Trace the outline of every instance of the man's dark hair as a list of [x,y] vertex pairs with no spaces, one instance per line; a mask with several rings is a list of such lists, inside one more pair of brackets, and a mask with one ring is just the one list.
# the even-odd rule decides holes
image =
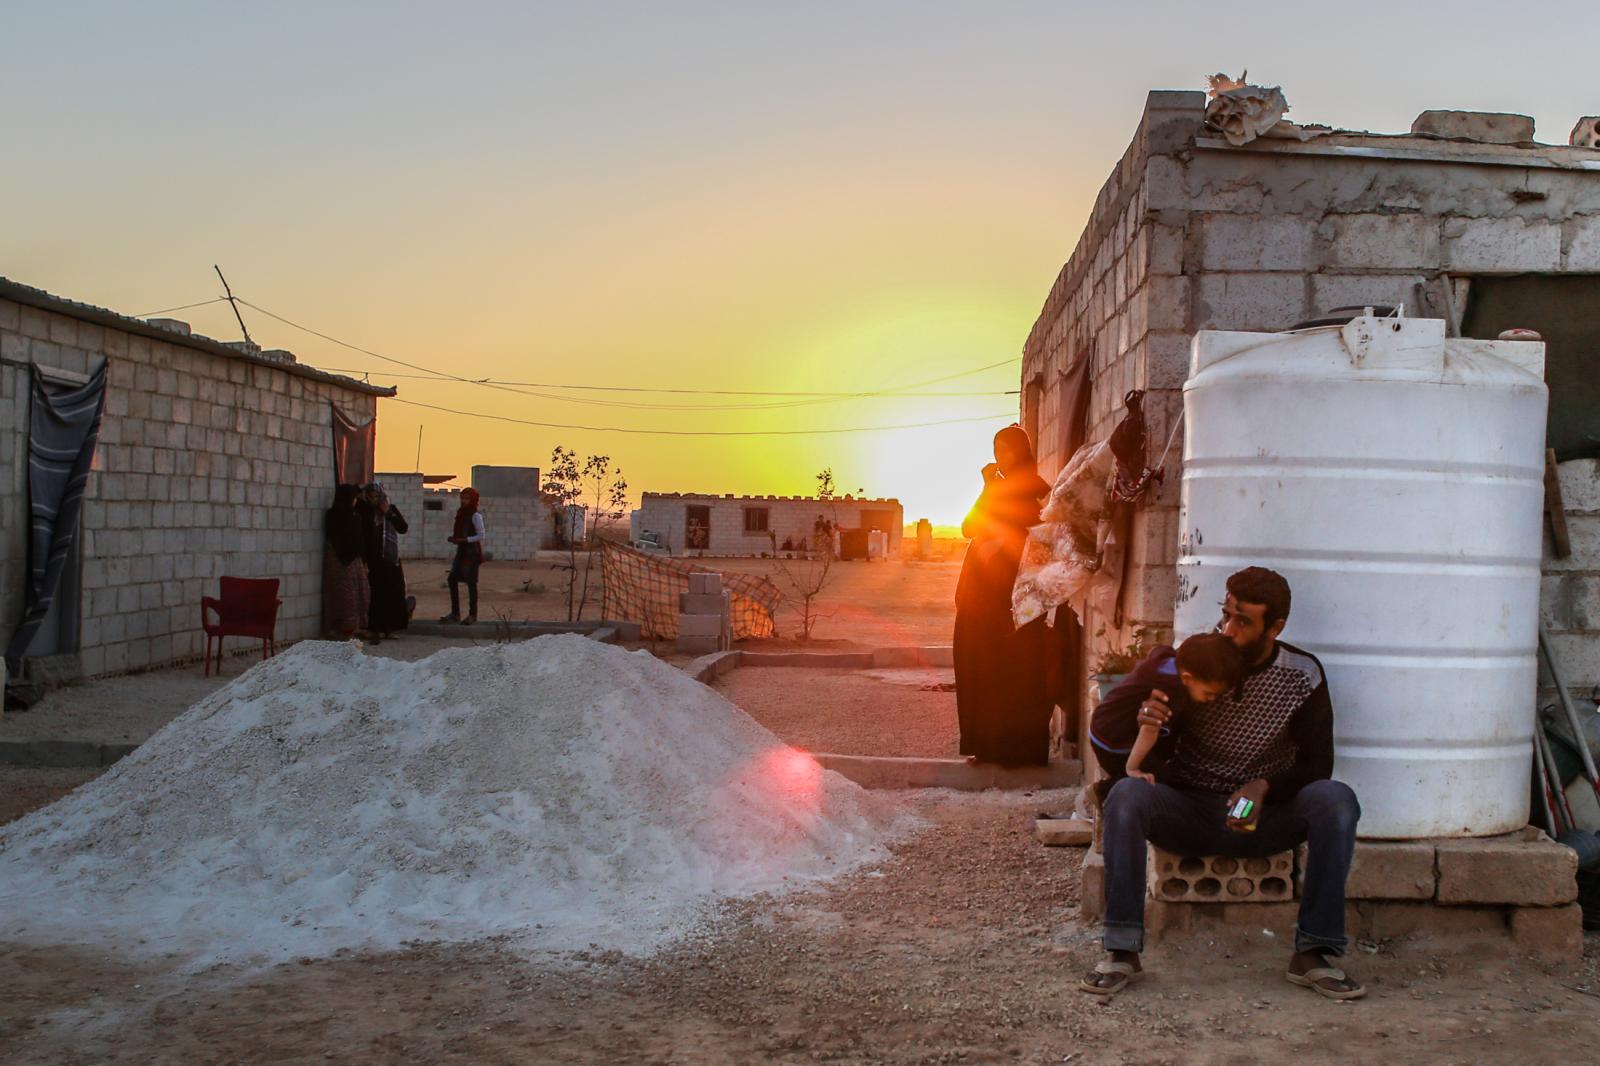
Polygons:
[[1263,567],[1248,567],[1233,574],[1227,579],[1226,591],[1238,601],[1264,607],[1263,623],[1268,627],[1289,616],[1291,605],[1291,594],[1289,584],[1281,574]]
[[1219,683],[1231,688],[1239,682],[1243,667],[1241,652],[1231,639],[1219,632],[1190,636],[1179,645],[1176,655],[1176,662],[1179,670],[1190,674],[1200,681]]

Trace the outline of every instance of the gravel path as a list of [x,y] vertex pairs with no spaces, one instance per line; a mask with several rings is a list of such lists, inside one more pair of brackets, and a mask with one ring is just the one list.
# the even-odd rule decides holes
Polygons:
[[960,752],[954,692],[927,691],[906,682],[919,673],[925,674],[925,685],[941,685],[950,679],[950,670],[860,672],[836,669],[740,667],[715,682],[717,690],[787,742],[810,751],[860,755],[956,758]]

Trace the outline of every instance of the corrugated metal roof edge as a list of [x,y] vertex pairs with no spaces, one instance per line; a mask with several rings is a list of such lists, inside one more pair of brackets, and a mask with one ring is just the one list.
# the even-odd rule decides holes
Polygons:
[[222,357],[235,359],[373,396],[390,397],[397,395],[396,387],[375,385],[298,363],[284,363],[233,348],[224,343],[202,335],[182,334],[159,328],[139,319],[96,306],[68,299],[0,276],[0,297],[25,305],[62,314],[73,318],[186,347]]

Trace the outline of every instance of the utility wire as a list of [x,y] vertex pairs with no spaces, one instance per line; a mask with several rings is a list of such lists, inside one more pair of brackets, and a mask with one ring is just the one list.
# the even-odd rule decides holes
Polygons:
[[387,396],[386,401],[452,414],[530,426],[540,428],[664,436],[715,437],[760,437],[825,435],[849,433],[897,431],[966,423],[989,422],[1014,418],[1014,412],[1008,412],[911,424],[823,429],[727,431],[642,429],[632,427],[579,425],[542,422],[482,412],[468,411]]
[[170,313],[206,306],[227,301],[225,297],[218,297],[209,300],[143,313],[135,317],[142,318],[148,318]]
[[514,391],[524,388],[565,389],[571,390],[699,395],[749,396],[811,398],[863,398],[905,394],[909,391],[958,379],[1016,363],[1020,357],[1014,357],[895,389],[848,392],[788,392],[580,385],[533,382],[506,382],[488,378],[472,378],[437,370],[380,353],[342,340],[293,321],[241,298],[238,302],[286,325],[344,348],[417,371],[435,378]]
[[[827,396],[833,398],[966,398],[984,396],[1014,396],[1020,394],[1020,390],[908,392],[892,392],[857,394],[766,393],[762,392],[738,393],[744,395]],[[681,392],[690,390],[658,390],[639,387],[620,387],[565,385],[545,385],[546,388],[599,389],[627,392]],[[439,381],[439,375],[378,371],[385,379]],[[328,373],[360,375],[369,379],[373,371],[355,368],[318,367]],[[531,386],[535,383],[496,379],[481,379],[482,383],[513,386]]]

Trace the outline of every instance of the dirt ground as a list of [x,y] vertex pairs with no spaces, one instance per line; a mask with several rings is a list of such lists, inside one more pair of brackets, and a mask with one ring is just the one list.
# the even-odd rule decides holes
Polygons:
[[1413,940],[1360,945],[1347,964],[1372,990],[1360,1004],[1333,1004],[1283,981],[1288,929],[1235,941],[1199,940],[1153,947],[1144,958],[1152,976],[1109,1004],[1076,991],[1077,977],[1096,960],[1095,933],[1076,920],[1079,849],[1043,849],[1029,833],[1033,811],[1070,805],[1070,796],[928,793],[911,798],[931,824],[884,863],[817,893],[745,902],[685,944],[643,961],[601,951],[535,963],[503,943],[420,945],[395,953],[345,955],[249,973],[220,969],[184,978],[122,952],[5,946],[0,957],[0,1061],[58,1066],[119,1061],[150,1063],[398,1062],[719,1064],[828,1062],[901,1064],[970,1062],[1179,1064],[1591,1062],[1600,1040],[1600,941],[1593,937],[1582,963],[1554,968],[1507,956],[1504,950]]
[[947,669],[920,669],[865,671],[805,669],[802,676],[795,668],[742,667],[719,679],[713,687],[788,743],[809,751],[859,755],[955,758],[960,754],[954,692],[940,689],[953,683],[953,672]]
[[[1035,813],[1071,809],[1074,793],[905,793],[929,825],[895,845],[891,859],[810,893],[740,902],[681,944],[645,960],[600,951],[531,959],[503,940],[462,945],[416,944],[398,952],[348,953],[255,971],[225,968],[183,975],[173,961],[136,955],[138,928],[117,948],[18,944],[0,914],[0,1062],[70,1066],[93,1063],[705,1063],[1157,1063],[1180,1064],[1591,1062],[1600,1043],[1600,935],[1590,934],[1582,962],[1552,967],[1512,956],[1506,946],[1414,939],[1358,944],[1347,964],[1372,992],[1359,1004],[1333,1004],[1283,981],[1289,929],[1251,930],[1235,941],[1204,936],[1154,945],[1145,958],[1151,977],[1108,1004],[1077,991],[1077,978],[1098,959],[1097,931],[1078,920],[1080,849],[1043,848],[1031,834]],[[750,668],[723,679],[723,690],[792,742],[860,752],[939,755],[953,745],[953,696],[920,687],[946,680],[946,671],[847,672]],[[955,565],[851,564],[830,639],[861,645],[946,642]],[[63,721],[93,722],[95,705],[122,707],[106,728],[128,731],[175,713],[217,684],[193,669],[74,687],[55,694]],[[0,823],[55,800],[100,771],[0,769]],[[375,652],[414,659],[455,641],[408,637]],[[243,657],[227,665],[230,679],[253,661]]]
[[[953,624],[955,587],[960,560],[921,562],[897,560],[835,563],[818,605],[822,616],[809,643],[817,648],[949,645]],[[566,573],[554,562],[518,563],[488,561],[480,571],[480,623],[504,617],[510,620],[564,620],[567,616],[565,593]],[[707,569],[768,576],[786,597],[777,617],[778,639],[760,642],[761,647],[803,647],[795,594],[772,559],[704,559]],[[408,589],[418,600],[415,618],[432,620],[449,612],[446,562],[414,561],[407,564]],[[600,618],[599,565],[596,561],[586,619]]]

